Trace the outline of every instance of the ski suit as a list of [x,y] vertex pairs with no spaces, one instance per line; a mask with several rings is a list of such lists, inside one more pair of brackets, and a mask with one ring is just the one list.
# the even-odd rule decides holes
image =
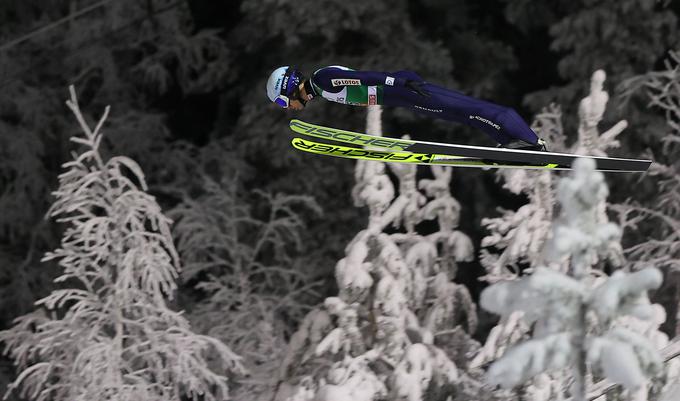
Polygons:
[[[535,145],[538,140],[537,136],[513,109],[468,96],[458,92],[425,82],[419,75],[410,71],[384,72],[356,71],[340,66],[330,66],[319,69],[311,75],[310,82],[316,96],[320,96],[330,101],[353,105],[382,105],[408,108],[416,112],[436,118],[462,123],[482,130],[498,143],[504,145],[516,139]],[[429,93],[430,97],[424,96],[405,86],[409,80],[423,83],[420,88]]]

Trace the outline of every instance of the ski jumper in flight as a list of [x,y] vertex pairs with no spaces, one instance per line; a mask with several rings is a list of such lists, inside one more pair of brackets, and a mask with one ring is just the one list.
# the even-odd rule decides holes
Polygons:
[[270,100],[282,107],[301,111],[310,100],[319,97],[338,103],[358,106],[379,105],[402,107],[435,118],[462,123],[482,130],[502,147],[529,150],[546,150],[544,141],[537,136],[515,110],[473,97],[426,82],[416,73],[409,71],[386,72],[356,71],[340,66],[330,66],[318,69],[308,79],[294,67],[284,66],[276,69],[270,76],[267,83],[267,94]]

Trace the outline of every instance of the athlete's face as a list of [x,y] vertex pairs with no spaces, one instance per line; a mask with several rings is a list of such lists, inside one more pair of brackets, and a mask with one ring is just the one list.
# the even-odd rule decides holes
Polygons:
[[[288,108],[298,111],[304,109],[305,105],[297,98],[293,99],[290,99],[289,106]],[[304,83],[301,83],[298,88],[297,95],[298,96],[302,97],[303,99],[307,99],[307,92],[306,92],[304,87]]]
[[304,109],[304,105],[300,101],[296,99],[297,100],[290,100],[288,108],[294,110],[298,111]]

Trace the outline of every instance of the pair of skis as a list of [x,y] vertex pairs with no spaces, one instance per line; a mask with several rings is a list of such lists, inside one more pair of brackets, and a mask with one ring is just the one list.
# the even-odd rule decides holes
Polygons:
[[570,170],[577,158],[587,158],[595,161],[597,170],[611,172],[645,172],[651,164],[650,160],[627,159],[576,155],[571,154],[462,145],[420,141],[376,136],[312,124],[294,118],[289,125],[291,130],[306,137],[318,138],[338,144],[324,143],[299,137],[293,138],[291,142],[294,148],[305,152],[346,158],[390,162],[484,168],[514,168],[529,169]]

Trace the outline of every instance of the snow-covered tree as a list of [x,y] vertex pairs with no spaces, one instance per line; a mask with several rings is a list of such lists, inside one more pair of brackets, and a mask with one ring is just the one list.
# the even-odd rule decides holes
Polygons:
[[66,225],[60,248],[46,254],[44,260],[57,260],[64,273],[55,280],[63,286],[36,303],[41,309],[16,319],[14,327],[0,333],[0,339],[5,345],[5,352],[14,360],[19,373],[7,392],[20,391],[21,396],[35,400],[171,400],[190,399],[221,400],[229,398],[227,373],[244,373],[240,357],[218,340],[192,332],[189,322],[182,314],[169,308],[167,303],[175,294],[180,262],[170,232],[171,221],[163,215],[155,199],[148,194],[144,174],[133,160],[121,155],[105,159],[99,149],[103,138],[102,128],[109,113],[108,107],[93,130],[79,109],[74,88],[70,87],[71,99],[66,103],[76,116],[83,133],[70,139],[84,148],[82,152],[73,154],[73,160],[64,164],[66,171],[60,175],[56,199],[48,214]]
[[[518,170],[502,170],[497,173],[504,181],[503,187],[514,193],[527,195],[529,202],[516,211],[500,209],[502,216],[482,219],[482,223],[490,233],[482,242],[480,261],[487,271],[486,280],[492,282],[517,276],[521,264],[535,265],[539,262],[542,247],[549,235],[554,205],[553,181],[551,173],[546,171]],[[551,151],[564,151],[565,136],[561,122],[562,115],[559,107],[552,105],[538,115],[532,127],[539,135],[547,140],[551,147]]]
[[[491,383],[511,388],[543,373],[572,371],[573,384],[569,390],[575,401],[585,400],[589,365],[592,374],[605,377],[631,391],[646,391],[647,379],[660,374],[662,361],[658,351],[647,336],[620,323],[631,316],[644,321],[655,319],[655,310],[659,308],[649,303],[646,292],[660,286],[663,277],[656,268],[647,268],[634,273],[616,272],[609,278],[591,269],[601,259],[607,257],[612,242],[619,242],[620,230],[615,224],[598,222],[597,216],[599,206],[607,196],[608,191],[602,174],[594,171],[594,163],[590,160],[582,159],[577,161],[572,177],[561,179],[557,193],[562,212],[552,230],[552,235],[545,248],[545,266],[538,266],[531,275],[516,280],[499,282],[483,290],[480,303],[485,309],[506,317],[520,310],[525,321],[533,326],[531,339],[514,346],[490,367],[487,377]],[[552,389],[552,397],[563,397],[559,389]]]
[[660,154],[650,155],[654,162],[645,178],[654,181],[654,186],[658,189],[651,200],[640,199],[629,205],[623,205],[617,208],[621,217],[621,225],[634,231],[642,230],[647,240],[632,246],[625,251],[636,268],[647,261],[664,270],[676,285],[671,291],[675,292],[675,299],[678,305],[674,331],[676,336],[680,334],[680,283],[678,279],[680,272],[680,211],[680,165],[677,161],[680,152],[680,70],[680,51],[673,51],[666,62],[664,70],[649,73],[629,80],[624,83],[624,96],[628,98],[638,91],[645,90],[650,106],[664,113],[667,132],[661,139],[663,145]]
[[308,309],[308,299],[315,284],[311,279],[309,261],[303,257],[303,240],[302,236],[307,214],[320,214],[319,206],[309,197],[279,194],[273,195],[260,191],[249,194],[239,188],[236,179],[225,179],[218,183],[205,174],[203,192],[200,196],[185,194],[183,201],[167,213],[175,221],[173,232],[183,264],[182,281],[200,295],[201,300],[194,304],[188,317],[199,331],[222,341],[243,358],[242,362],[250,374],[242,380],[236,379],[232,393],[235,399],[270,399],[276,385],[276,372],[284,355],[286,341],[293,332],[292,323],[302,321]]
[[628,125],[626,120],[621,120],[611,128],[603,133],[599,132],[598,125],[602,120],[609,98],[609,93],[603,90],[603,85],[606,78],[606,73],[602,70],[597,70],[592,74],[590,82],[590,91],[588,95],[580,101],[578,111],[579,118],[578,135],[578,141],[572,149],[572,153],[585,155],[606,156],[606,150],[609,148],[615,148],[620,146],[619,141],[615,139]]
[[[527,195],[529,202],[515,211],[501,209],[502,217],[485,218],[481,221],[491,233],[482,240],[481,261],[487,272],[484,279],[492,283],[501,280],[506,280],[518,277],[523,266],[532,268],[544,264],[543,248],[552,234],[552,222],[555,212],[556,184],[553,173],[545,171],[517,170],[501,170],[498,174],[504,180],[503,187],[514,193]],[[603,134],[599,132],[598,125],[602,118],[609,96],[602,88],[605,77],[604,71],[598,70],[592,74],[589,94],[581,100],[579,107],[579,117],[578,140],[570,148],[566,143],[567,134],[563,131],[561,108],[551,105],[538,114],[532,126],[539,136],[546,139],[552,151],[560,152],[565,151],[581,154],[604,155],[607,148],[619,146],[615,138],[627,125],[625,120],[618,123]],[[474,359],[473,366],[479,366],[500,356],[508,346],[520,339],[529,330],[519,311],[501,319],[500,323],[492,329],[482,350]],[[622,262],[620,244],[612,241],[608,256],[619,266]],[[597,208],[596,221],[604,224],[608,221],[604,200]]]
[[[514,211],[501,210],[504,214],[500,217],[483,219],[482,224],[488,228],[490,235],[483,239],[482,246],[489,249],[482,250],[481,260],[487,271],[487,279],[492,282],[498,279],[505,279],[516,275],[519,264],[534,266],[541,263],[541,249],[549,236],[555,200],[555,184],[551,173],[544,171],[516,170],[503,170],[498,173],[504,180],[504,187],[514,193],[528,195],[529,203]],[[603,70],[597,70],[592,75],[589,95],[581,100],[579,107],[579,117],[578,140],[570,148],[566,144],[566,135],[563,131],[561,120],[562,116],[559,107],[552,105],[538,114],[532,128],[549,143],[550,150],[558,152],[564,151],[586,155],[606,155],[606,149],[619,146],[615,139],[628,124],[624,119],[601,135],[598,128],[610,95],[601,89],[606,76]],[[599,221],[606,221],[605,204],[599,206]],[[500,254],[492,253],[491,248],[501,250]]]
[[[466,288],[454,282],[458,262],[470,260],[473,250],[470,239],[457,229],[461,207],[450,193],[451,170],[440,168],[433,170],[434,179],[416,180],[415,167],[388,164],[400,184],[396,189],[384,163],[359,161],[355,171],[356,184],[352,193],[355,205],[367,207],[369,212],[367,228],[358,233],[345,249],[345,256],[336,264],[335,273],[339,293],[308,313],[290,342],[279,372],[280,385],[276,400],[292,401],[353,399],[359,401],[389,399],[414,401],[429,400],[466,400],[481,393],[488,400],[494,396],[466,372],[469,359],[479,346],[470,336],[477,324],[475,306]],[[380,135],[380,108],[369,107],[367,131]],[[436,219],[440,230],[425,237],[417,232],[416,225],[426,219]],[[388,235],[387,229],[398,231]]]
[[680,60],[680,51],[670,51],[663,70],[650,72],[627,80],[621,85],[623,98],[628,101],[639,92],[643,92],[647,99],[649,107],[662,112],[665,129],[657,125],[652,125],[645,136],[660,140],[661,147],[649,152],[649,156],[654,162],[644,178],[656,189],[654,197],[647,199],[636,197],[623,205],[616,205],[615,209],[619,214],[620,223],[631,235],[642,239],[625,250],[633,269],[638,269],[650,263],[662,269],[666,278],[666,285],[657,293],[657,298],[664,301],[670,312],[675,311],[675,316],[669,316],[666,332],[675,337],[673,342],[669,342],[668,338],[656,337],[657,346],[671,349],[666,353],[667,367],[661,399],[670,397],[680,379],[680,362],[677,351],[673,351],[673,346],[677,344],[680,331],[680,262],[678,229],[680,231],[680,220],[677,216],[680,209],[680,187],[678,158],[680,138]]

